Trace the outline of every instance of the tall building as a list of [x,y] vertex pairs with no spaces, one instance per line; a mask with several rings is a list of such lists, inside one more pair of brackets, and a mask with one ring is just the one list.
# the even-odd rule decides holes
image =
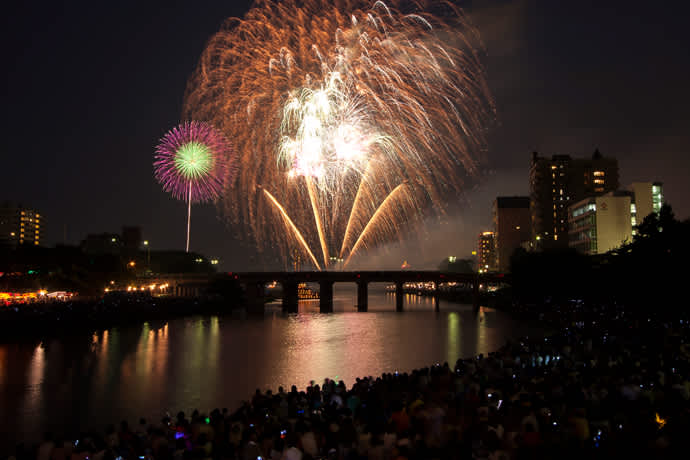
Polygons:
[[568,206],[591,196],[599,195],[619,189],[618,163],[616,159],[603,157],[597,149],[591,159],[572,158],[568,155],[554,155],[550,158],[540,157],[536,151],[532,155],[530,173],[530,186],[532,237],[541,248],[568,247]]
[[530,198],[526,197],[515,196],[513,197],[497,197],[494,204],[495,248],[497,269],[502,272],[507,272],[510,268],[510,258],[515,250],[520,247],[525,243],[530,241],[531,231]]
[[632,192],[610,192],[604,195],[587,198],[571,205],[568,209],[569,215],[569,246],[587,255],[602,254],[619,247],[632,240],[632,218],[634,207]]
[[479,234],[477,256],[478,254],[478,270],[481,272],[489,272],[496,271],[495,232],[486,231]]
[[630,191],[633,193],[635,213],[633,220],[633,226],[641,224],[645,217],[652,213],[658,213],[664,203],[663,192],[663,186],[661,182],[634,182],[630,187]]
[[5,202],[0,205],[0,245],[14,247],[18,245],[27,245],[40,246],[45,226],[44,217],[35,209],[27,208],[20,205],[15,205]]

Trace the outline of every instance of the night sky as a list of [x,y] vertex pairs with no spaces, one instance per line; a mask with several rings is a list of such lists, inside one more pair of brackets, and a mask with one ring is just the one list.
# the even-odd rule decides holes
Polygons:
[[[88,233],[119,232],[123,225],[140,225],[153,249],[184,248],[186,207],[163,192],[153,177],[152,162],[154,148],[163,133],[179,122],[184,89],[207,40],[228,16],[241,16],[251,1],[101,2],[75,0],[68,2],[14,2],[3,14],[2,49],[4,76],[1,200],[9,200],[37,208],[47,219],[47,244],[77,244]],[[478,231],[491,228],[491,202],[496,195],[527,195],[530,152],[590,156],[595,148],[618,159],[622,187],[634,181],[663,181],[667,200],[679,218],[690,218],[690,115],[690,58],[690,36],[686,30],[688,7],[683,4],[641,2],[476,0],[460,2],[479,29],[486,47],[486,70],[497,108],[497,122],[492,131],[486,173],[478,187],[468,192],[444,226],[430,230],[421,246],[389,252],[371,263],[395,265],[407,258],[416,266],[435,266],[444,255],[465,256],[473,249]],[[192,211],[192,249],[223,260],[225,269],[262,268],[251,264],[253,249],[240,245],[218,216],[213,205],[196,205]]]

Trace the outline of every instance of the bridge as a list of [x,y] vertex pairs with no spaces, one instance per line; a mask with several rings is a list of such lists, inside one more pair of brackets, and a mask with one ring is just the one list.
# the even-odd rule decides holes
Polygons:
[[[404,284],[411,282],[426,282],[443,283],[454,282],[471,288],[473,295],[473,303],[476,310],[479,306],[479,287],[483,284],[501,284],[510,282],[505,274],[482,274],[448,273],[436,271],[386,270],[382,271],[314,271],[292,272],[255,272],[231,273],[232,277],[242,284],[245,289],[249,310],[263,310],[265,298],[264,288],[266,284],[275,281],[281,283],[283,292],[282,304],[283,312],[296,313],[298,309],[298,284],[311,282],[319,284],[320,308],[321,313],[333,312],[333,285],[337,282],[348,282],[357,284],[357,310],[365,313],[368,309],[368,283],[383,282],[395,284],[396,311],[403,311]],[[439,298],[435,295],[435,310],[439,309]]]

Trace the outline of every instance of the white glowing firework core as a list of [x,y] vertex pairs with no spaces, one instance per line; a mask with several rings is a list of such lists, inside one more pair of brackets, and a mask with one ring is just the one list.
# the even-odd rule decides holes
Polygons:
[[281,127],[281,140],[278,153],[279,162],[286,167],[288,176],[293,177],[301,176],[314,179],[320,190],[330,190],[337,181],[338,177],[351,171],[361,172],[371,155],[373,146],[383,143],[386,137],[372,130],[366,113],[358,102],[357,96],[352,90],[353,86],[342,80],[340,72],[330,72],[321,87],[316,89],[303,88],[292,92],[284,106]]

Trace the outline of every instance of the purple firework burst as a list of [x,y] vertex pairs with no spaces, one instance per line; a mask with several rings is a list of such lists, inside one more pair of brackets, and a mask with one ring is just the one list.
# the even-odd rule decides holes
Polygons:
[[225,186],[233,180],[237,168],[234,152],[231,145],[222,133],[207,123],[196,121],[183,123],[169,131],[161,140],[156,149],[154,165],[155,176],[165,191],[170,192],[175,198],[192,202],[212,201],[219,197]]

